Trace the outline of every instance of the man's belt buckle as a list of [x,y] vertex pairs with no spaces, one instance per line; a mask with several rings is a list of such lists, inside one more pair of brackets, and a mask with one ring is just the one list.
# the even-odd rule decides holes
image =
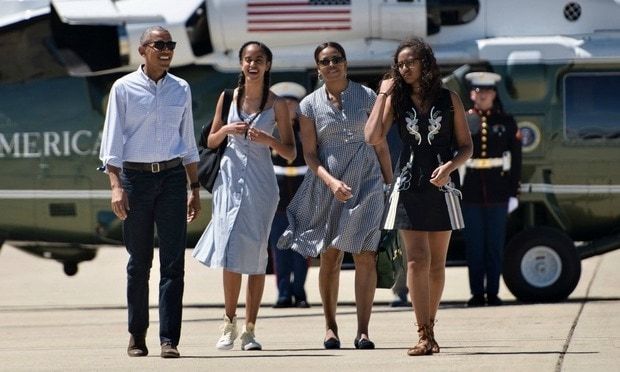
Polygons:
[[285,175],[289,177],[297,176],[298,175],[297,168],[295,167],[284,167]]
[[479,168],[491,168],[491,163],[490,159],[484,158],[482,159],[477,159]]
[[152,173],[156,173],[160,172],[160,164],[158,163],[151,163],[151,171]]

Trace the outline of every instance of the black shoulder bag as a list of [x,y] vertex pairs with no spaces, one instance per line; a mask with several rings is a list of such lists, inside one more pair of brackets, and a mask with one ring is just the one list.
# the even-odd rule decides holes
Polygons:
[[[200,139],[198,143],[199,149],[198,180],[203,187],[211,193],[219,171],[221,159],[227,145],[227,135],[217,148],[212,149],[208,147],[207,142],[208,137],[214,120],[212,120],[204,125],[201,130]],[[225,89],[221,118],[224,125],[227,123],[228,115],[234,92],[233,89]]]

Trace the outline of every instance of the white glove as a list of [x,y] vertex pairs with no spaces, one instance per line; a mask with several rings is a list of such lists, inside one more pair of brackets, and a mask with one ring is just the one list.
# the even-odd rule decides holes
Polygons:
[[515,209],[516,210],[519,204],[518,198],[514,197],[510,197],[509,199],[508,206],[508,214],[512,213]]

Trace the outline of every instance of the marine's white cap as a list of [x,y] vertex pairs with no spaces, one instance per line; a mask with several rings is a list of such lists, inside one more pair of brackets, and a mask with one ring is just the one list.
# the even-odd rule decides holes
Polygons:
[[472,88],[484,88],[482,87],[490,88],[494,88],[496,84],[501,80],[501,76],[498,74],[490,72],[472,72],[465,75],[465,77],[469,82]]
[[297,83],[293,82],[280,82],[272,85],[271,90],[276,94],[284,98],[291,98],[295,99],[299,102],[306,94],[306,89],[301,85]]

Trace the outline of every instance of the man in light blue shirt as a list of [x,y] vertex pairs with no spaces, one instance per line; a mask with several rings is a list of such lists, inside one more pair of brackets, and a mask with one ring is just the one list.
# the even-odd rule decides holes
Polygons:
[[[187,82],[167,72],[174,53],[175,43],[166,29],[156,26],[144,30],[138,50],[145,62],[138,70],[117,80],[111,89],[101,145],[100,158],[109,177],[112,191],[111,203],[114,214],[123,221],[123,239],[130,256],[127,267],[128,328],[130,335],[128,356],[147,356],[148,352],[145,339],[149,322],[148,283],[154,250],[154,227],[157,227],[160,261],[159,306],[161,358],[176,358],[180,357],[177,347],[180,337],[182,314],[182,298],[184,286],[184,253],[186,246],[187,223],[196,219],[200,211],[199,188],[197,169],[199,158],[194,136],[190,89]],[[189,180],[191,192],[188,197],[187,186]]]

